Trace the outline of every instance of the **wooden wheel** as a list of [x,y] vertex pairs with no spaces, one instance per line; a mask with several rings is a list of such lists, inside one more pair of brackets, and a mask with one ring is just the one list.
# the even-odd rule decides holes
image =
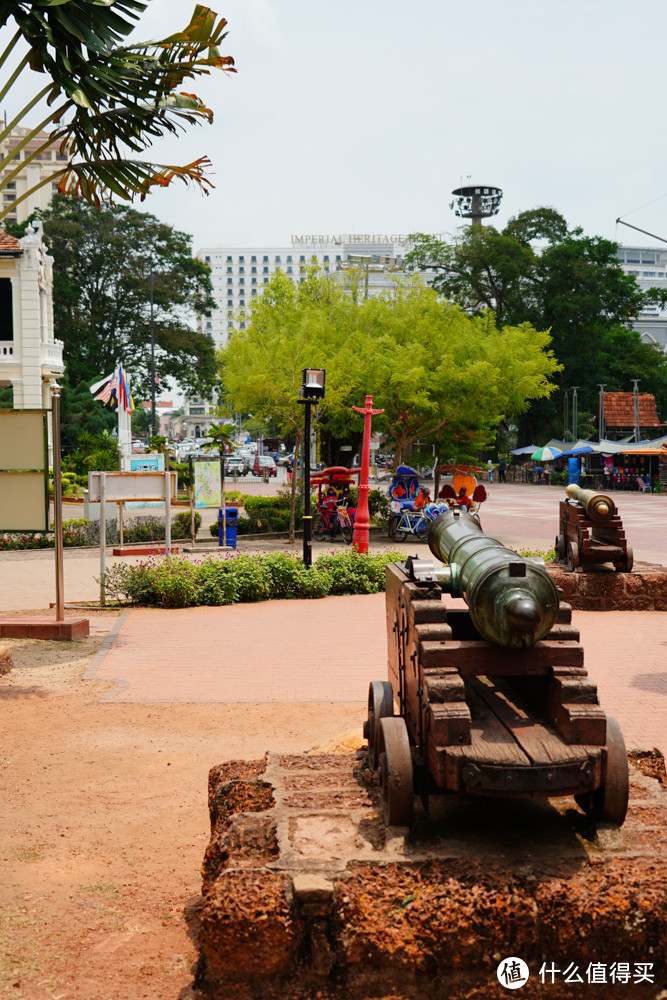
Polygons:
[[603,784],[593,792],[575,796],[575,800],[594,822],[608,823],[621,826],[626,816],[629,796],[629,778],[627,756],[624,740],[619,724],[615,719],[607,717],[606,749],[606,766]]
[[565,536],[561,534],[556,536],[555,543],[555,550],[558,560],[564,560],[566,553],[566,543]]
[[379,765],[379,746],[378,741],[380,719],[387,717],[392,717],[394,713],[393,702],[393,688],[389,681],[376,681],[370,683],[368,699],[368,717],[363,729],[363,733],[368,742],[369,752],[369,767],[375,771]]
[[379,753],[380,781],[382,790],[384,819],[387,825],[408,826],[412,824],[414,803],[413,766],[407,727],[403,718],[399,716],[381,718],[379,726]]
[[573,542],[570,542],[567,547],[567,566],[570,571],[572,571],[579,566],[579,549],[577,543]]
[[632,547],[628,545],[625,553],[625,557],[623,563],[623,570],[626,572],[630,572],[632,569],[634,560]]

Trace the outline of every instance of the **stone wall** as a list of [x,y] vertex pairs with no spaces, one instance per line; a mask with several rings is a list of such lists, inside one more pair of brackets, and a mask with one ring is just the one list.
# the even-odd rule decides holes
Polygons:
[[606,611],[667,611],[667,568],[657,565],[639,562],[630,573],[618,572],[605,565],[570,572],[561,563],[546,566],[556,585],[563,591],[563,599],[577,610]]

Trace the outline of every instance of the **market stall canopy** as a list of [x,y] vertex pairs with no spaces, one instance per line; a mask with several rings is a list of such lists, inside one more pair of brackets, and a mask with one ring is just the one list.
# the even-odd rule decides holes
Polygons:
[[515,449],[510,452],[513,455],[522,455],[531,454],[537,450],[538,446],[534,445],[530,445],[524,447]]
[[595,446],[587,442],[581,442],[569,450],[561,452],[561,457],[576,457],[591,454],[598,453],[599,449]]

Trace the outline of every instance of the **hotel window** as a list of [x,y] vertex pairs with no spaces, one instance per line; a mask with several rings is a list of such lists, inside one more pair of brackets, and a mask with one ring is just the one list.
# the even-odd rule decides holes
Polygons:
[[227,258],[227,263],[232,263],[233,261],[233,259],[231,255],[228,255]]
[[228,307],[233,307],[234,301],[233,303],[233,299],[228,299],[227,302]]
[[233,284],[233,280],[230,276],[228,279],[227,277],[227,285],[230,286]]
[[341,262],[342,259],[340,255],[337,255],[336,257],[336,261],[337,263]]
[[240,307],[244,307],[245,305],[245,300],[243,299],[241,299],[239,303]]
[[205,258],[205,262],[209,264],[211,263],[211,259],[209,255],[206,255]]
[[257,294],[257,289],[255,288],[254,287],[251,291],[251,295],[254,296],[258,295]]
[[269,259],[270,258],[266,255],[264,255],[263,258],[263,263],[268,263]]
[[269,273],[269,268],[265,266],[264,268],[263,266],[263,272],[265,275]]
[[326,263],[330,262],[329,261],[329,255],[324,255],[323,257],[323,261]]
[[281,262],[281,258],[280,255],[276,255],[275,258],[275,263],[278,264]]
[[240,285],[244,285],[245,283],[245,279],[242,277],[239,278],[239,283]]
[[256,274],[257,272],[257,268],[258,267],[255,266],[251,267],[251,272],[252,274]]
[[299,258],[300,263],[305,263],[306,258],[305,257],[304,255],[301,255]]
[[254,276],[251,280],[251,284],[256,285],[257,283],[257,278],[255,277]]
[[257,262],[257,259],[256,255],[252,255],[251,258],[251,263],[253,263],[253,264]]
[[228,266],[227,269],[227,274],[232,274],[233,272],[233,268],[230,266]]
[[290,276],[293,272],[293,270],[292,266],[287,266],[286,270],[289,275],[290,273]]
[[269,278],[264,276],[263,283],[267,284],[269,282]]
[[286,261],[288,264],[292,263],[292,255],[288,255],[286,258]]
[[240,266],[239,268],[239,272],[240,274],[244,274],[244,266]]
[[238,259],[239,263],[244,263],[244,256],[242,255],[240,255]]

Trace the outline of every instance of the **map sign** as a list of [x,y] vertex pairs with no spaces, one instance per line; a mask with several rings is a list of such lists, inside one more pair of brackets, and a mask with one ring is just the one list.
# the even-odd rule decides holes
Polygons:
[[[136,472],[149,472],[158,471],[163,472],[165,468],[165,461],[163,453],[146,453],[144,454],[131,456],[129,462],[129,471]],[[164,502],[160,501],[155,502],[145,501],[133,501],[126,504],[127,509],[155,508],[164,509]]]
[[220,507],[221,501],[220,474],[220,460],[207,462],[194,462],[194,485],[195,507]]

